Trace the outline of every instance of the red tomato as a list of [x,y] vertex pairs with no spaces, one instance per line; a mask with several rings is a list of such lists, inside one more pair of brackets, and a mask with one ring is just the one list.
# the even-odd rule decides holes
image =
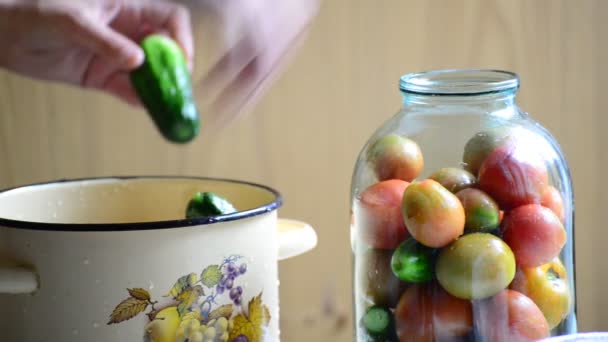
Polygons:
[[373,248],[384,249],[394,249],[409,235],[402,216],[401,209],[401,204],[404,191],[410,185],[406,181],[394,179],[380,182],[373,185],[368,188],[361,193],[360,200],[355,210],[355,226],[363,240]]
[[540,203],[542,193],[548,182],[548,176],[544,160],[529,146],[520,146],[515,141],[497,148],[483,162],[479,171],[479,187],[489,194],[500,206],[504,210],[527,204]]
[[549,333],[549,327],[543,314],[536,304],[529,298],[519,292],[507,289],[502,291],[490,299],[475,302],[473,306],[474,314],[474,321],[479,333],[486,341],[499,342],[515,342],[534,341],[548,337]]
[[556,327],[566,316],[569,312],[571,307],[570,293],[565,268],[558,258],[554,258],[551,262],[537,267],[518,269],[510,288],[522,293],[534,301],[542,312],[547,320],[550,329]]
[[555,187],[551,186],[547,186],[542,194],[541,201],[541,205],[550,209],[556,214],[562,223],[565,223],[565,219],[564,204],[562,197],[559,191]]
[[566,240],[566,232],[558,217],[549,209],[537,204],[531,204],[519,207],[508,213],[504,218],[502,227],[503,233],[503,239],[511,248],[515,256],[516,263],[520,266],[525,267],[533,267],[542,265],[549,262],[558,255],[565,244]]
[[403,294],[395,311],[395,323],[400,342],[412,342],[444,340],[466,335],[472,330],[472,309],[470,301],[459,299],[450,295],[439,286],[434,283],[429,283],[422,285],[412,285]]

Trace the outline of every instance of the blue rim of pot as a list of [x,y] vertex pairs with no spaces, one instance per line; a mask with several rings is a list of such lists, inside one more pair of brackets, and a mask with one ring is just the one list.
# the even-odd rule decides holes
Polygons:
[[182,176],[109,176],[101,177],[62,179],[22,185],[0,190],[0,195],[15,190],[32,188],[49,185],[83,182],[88,181],[101,181],[108,180],[125,181],[141,179],[153,179],[214,181],[239,184],[256,187],[269,192],[274,196],[274,200],[266,204],[250,209],[229,214],[210,217],[205,217],[190,219],[182,219],[158,221],[119,223],[56,223],[15,220],[0,217],[0,227],[14,228],[18,229],[44,231],[83,232],[107,232],[130,231],[142,231],[202,226],[220,222],[234,221],[264,214],[275,210],[282,206],[283,198],[278,191],[270,187],[256,183],[241,180],[210,177]]

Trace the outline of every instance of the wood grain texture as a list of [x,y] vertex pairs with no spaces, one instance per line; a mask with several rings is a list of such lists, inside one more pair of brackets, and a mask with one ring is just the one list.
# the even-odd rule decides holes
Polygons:
[[[351,302],[351,259],[348,225],[350,179],[355,158],[370,133],[397,111],[400,101],[397,84],[400,75],[411,72],[439,68],[497,68],[513,70],[521,75],[520,105],[556,135],[571,165],[576,195],[576,248],[579,325],[581,330],[608,330],[605,308],[608,302],[602,291],[608,287],[608,262],[602,254],[608,234],[603,224],[608,221],[608,188],[599,180],[608,163],[602,140],[608,127],[602,103],[608,88],[608,70],[603,63],[608,57],[608,46],[604,38],[608,31],[608,2],[601,0],[381,0],[326,0],[304,49],[252,114],[216,135],[204,130],[202,138],[187,146],[168,145],[160,138],[146,115],[101,94],[28,80],[5,73],[0,74],[0,184],[3,187],[51,179],[126,174],[170,174],[233,177],[267,184],[279,189],[287,199],[280,215],[310,222],[319,232],[319,246],[314,252],[281,263],[282,341],[352,341]],[[204,38],[197,40],[199,49],[204,49]]]

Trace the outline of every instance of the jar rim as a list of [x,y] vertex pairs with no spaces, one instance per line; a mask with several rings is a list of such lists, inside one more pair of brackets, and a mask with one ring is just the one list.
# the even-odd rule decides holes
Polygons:
[[486,69],[447,69],[443,70],[435,70],[406,74],[400,78],[400,90],[407,93],[427,95],[466,96],[479,95],[504,92],[515,91],[519,88],[519,77],[516,73],[504,70]]

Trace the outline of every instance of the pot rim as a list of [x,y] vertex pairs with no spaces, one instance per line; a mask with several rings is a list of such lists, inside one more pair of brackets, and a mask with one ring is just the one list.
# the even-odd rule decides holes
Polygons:
[[150,175],[146,176],[112,176],[81,178],[63,179],[27,184],[0,190],[0,196],[8,192],[16,190],[22,190],[44,186],[58,184],[75,183],[89,181],[126,181],[142,179],[155,180],[191,180],[214,181],[252,186],[269,192],[274,196],[274,200],[266,204],[251,209],[218,216],[190,219],[121,223],[57,223],[17,220],[0,217],[0,227],[13,228],[27,230],[77,232],[108,232],[157,230],[209,225],[214,223],[234,221],[264,214],[275,210],[282,206],[283,202],[282,195],[276,190],[268,186],[252,182],[234,179],[211,177],[185,176],[173,176],[167,175],[159,176]]

